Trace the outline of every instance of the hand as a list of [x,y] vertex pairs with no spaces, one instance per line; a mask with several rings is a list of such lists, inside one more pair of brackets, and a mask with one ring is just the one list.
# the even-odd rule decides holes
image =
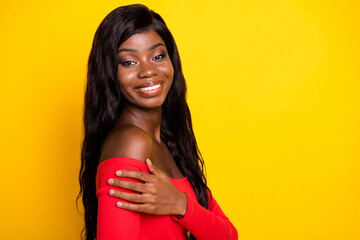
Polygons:
[[152,164],[150,159],[146,159],[146,164],[151,174],[143,173],[145,172],[126,170],[120,170],[116,172],[116,176],[131,178],[143,181],[143,183],[114,179],[109,179],[108,183],[113,186],[138,192],[141,194],[129,193],[112,189],[108,192],[112,196],[126,200],[135,203],[118,202],[117,206],[121,208],[133,211],[157,215],[174,215],[180,218],[185,215],[187,207],[187,197],[185,193],[178,191],[169,179],[166,174]]

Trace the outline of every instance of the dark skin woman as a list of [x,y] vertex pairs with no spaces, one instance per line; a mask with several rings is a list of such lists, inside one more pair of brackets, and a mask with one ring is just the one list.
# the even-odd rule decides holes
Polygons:
[[[117,239],[237,239],[237,231],[213,198],[207,184],[203,171],[203,161],[193,132],[190,113],[186,100],[186,85],[176,44],[164,21],[158,14],[139,4],[116,8],[103,20],[95,34],[88,64],[87,85],[85,95],[84,122],[85,133],[81,156],[80,185],[81,189],[78,198],[82,197],[85,210],[85,240],[96,239],[100,240],[115,239],[112,234],[116,232]],[[121,164],[138,165],[140,170],[121,168]],[[107,166],[114,166],[109,173]]]
[[112,189],[109,194],[142,205],[119,202],[118,206],[129,210],[160,215],[184,215],[186,211],[186,195],[177,190],[168,178],[180,178],[184,177],[175,162],[165,143],[160,138],[162,105],[171,87],[174,71],[166,49],[165,44],[161,38],[156,32],[151,30],[132,36],[119,46],[119,61],[117,77],[119,83],[119,87],[124,99],[124,107],[114,128],[104,140],[100,157],[100,162],[113,157],[122,156],[137,159],[146,163],[153,175],[132,171],[120,171],[118,176],[135,178],[145,183],[139,183],[110,179],[109,184],[115,186],[136,191],[143,194],[126,193]]

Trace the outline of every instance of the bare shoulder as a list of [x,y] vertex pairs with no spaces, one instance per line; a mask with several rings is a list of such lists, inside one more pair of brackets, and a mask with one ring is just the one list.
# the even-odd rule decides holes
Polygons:
[[136,159],[145,162],[146,158],[150,158],[152,153],[153,147],[153,142],[151,137],[142,129],[132,125],[125,125],[112,131],[105,139],[102,146],[101,151],[99,162],[101,162],[107,159],[115,157],[126,157]]

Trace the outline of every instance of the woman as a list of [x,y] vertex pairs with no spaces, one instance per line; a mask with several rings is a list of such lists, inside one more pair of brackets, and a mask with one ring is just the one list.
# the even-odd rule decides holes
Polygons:
[[237,239],[237,231],[212,197],[203,172],[203,161],[197,146],[192,127],[190,114],[186,100],[186,85],[182,72],[180,59],[175,42],[163,19],[156,13],[141,5],[137,4],[117,8],[107,15],[96,32],[88,64],[88,79],[85,97],[84,124],[85,132],[82,151],[82,161],[80,175],[80,183],[85,211],[85,231],[86,239],[93,239],[97,236],[97,240],[119,239]]

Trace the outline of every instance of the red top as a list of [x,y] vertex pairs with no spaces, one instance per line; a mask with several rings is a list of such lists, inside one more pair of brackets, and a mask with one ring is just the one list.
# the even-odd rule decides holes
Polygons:
[[115,189],[127,192],[134,192],[128,190],[108,185],[108,179],[111,178],[127,180],[137,182],[141,182],[131,178],[118,177],[114,174],[118,170],[134,170],[149,173],[146,164],[136,159],[120,157],[108,159],[100,163],[97,170],[96,181],[96,187],[98,202],[98,207],[97,240],[120,240],[124,239],[131,240],[154,240],[158,239],[177,240],[183,240],[187,239],[186,234],[188,229],[198,240],[232,240],[238,238],[236,229],[224,214],[213,197],[209,210],[204,208],[198,203],[194,190],[186,177],[178,179],[169,178],[173,184],[179,191],[184,192],[187,196],[187,210],[185,216],[181,219],[168,215],[161,216],[135,212],[128,210],[119,208],[115,205],[120,199],[109,195],[109,189]]

